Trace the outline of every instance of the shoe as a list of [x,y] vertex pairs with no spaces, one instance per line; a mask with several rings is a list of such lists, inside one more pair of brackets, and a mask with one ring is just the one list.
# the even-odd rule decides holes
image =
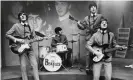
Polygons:
[[92,74],[93,71],[90,69],[86,68],[86,74],[88,75]]
[[133,68],[133,65],[127,65],[124,67],[128,67]]

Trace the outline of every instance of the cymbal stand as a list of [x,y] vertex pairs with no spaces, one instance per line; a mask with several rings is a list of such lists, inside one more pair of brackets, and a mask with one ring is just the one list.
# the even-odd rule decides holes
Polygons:
[[[79,52],[78,56],[79,60],[78,62],[78,66],[74,66],[73,63],[74,63],[73,58],[73,37],[72,40],[72,67],[71,65],[70,69],[74,68],[78,68],[82,73],[82,71],[80,67],[80,39],[79,40],[78,38],[79,44]],[[79,34],[79,38],[80,38],[80,33]]]
[[72,59],[72,66],[69,68],[71,68],[75,67],[73,65],[74,61],[73,60],[73,42],[74,44],[73,37],[71,42],[72,44],[72,55],[71,53]]
[[81,72],[83,70],[80,70],[84,68],[81,68],[80,55],[80,38],[81,34],[79,32],[78,34],[78,38],[79,36],[78,40],[79,44],[79,48],[78,59],[78,68]]

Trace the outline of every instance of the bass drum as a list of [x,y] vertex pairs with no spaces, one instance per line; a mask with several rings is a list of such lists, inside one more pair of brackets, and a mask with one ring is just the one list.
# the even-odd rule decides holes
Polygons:
[[44,56],[43,64],[45,69],[48,71],[52,72],[57,71],[61,68],[62,62],[61,57],[60,59],[60,55],[59,57],[55,52],[49,52],[46,56],[45,58]]

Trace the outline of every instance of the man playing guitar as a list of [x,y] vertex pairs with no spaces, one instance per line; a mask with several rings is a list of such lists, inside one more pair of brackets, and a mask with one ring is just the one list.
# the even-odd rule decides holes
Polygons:
[[[78,21],[78,28],[82,30],[85,30],[86,32],[86,38],[85,38],[87,42],[91,37],[97,30],[99,26],[100,20],[103,16],[102,14],[98,14],[98,10],[97,5],[95,2],[92,2],[89,6],[88,8],[90,13],[89,15],[85,17],[83,21]],[[91,57],[89,50],[86,54],[86,71],[87,73],[91,71],[92,63],[91,58],[90,60],[90,55]]]
[[[33,46],[31,42],[30,44],[30,40],[36,38],[34,37],[38,37],[35,35],[35,31],[33,30],[31,30],[30,26],[28,24],[28,18],[27,14],[23,13],[25,12],[21,12],[18,14],[18,18],[20,22],[19,23],[15,23],[9,31],[7,31],[6,35],[8,39],[12,40],[12,42],[16,43],[15,47],[14,45],[11,45],[12,50],[13,48],[17,48],[16,50],[16,54],[18,54],[19,55],[20,63],[22,74],[22,79],[24,80],[28,80],[27,74],[26,71],[26,64],[27,60],[25,59],[29,59],[30,62],[33,69],[33,72],[34,80],[39,80],[38,68],[37,61],[35,56],[35,52],[34,54],[35,50],[31,47]],[[38,40],[42,40],[44,38],[37,36],[39,37],[35,40],[33,40],[33,42]],[[27,44],[28,46],[29,44],[28,48],[24,49],[25,46],[23,46]],[[18,37],[15,37],[16,36]]]
[[[117,49],[121,49],[125,48],[116,44],[116,40],[114,39],[114,35],[113,33],[108,31],[107,28],[108,28],[108,24],[107,19],[102,18],[100,22],[100,29],[97,29],[99,30],[95,33],[93,35],[87,43],[86,48],[96,56],[93,59],[93,80],[99,80],[101,68],[102,68],[102,65],[104,65],[105,75],[106,80],[111,80],[112,70],[112,66],[111,62],[112,58],[112,51]],[[106,50],[108,49],[113,49],[111,50]],[[105,45],[107,46],[104,46]]]

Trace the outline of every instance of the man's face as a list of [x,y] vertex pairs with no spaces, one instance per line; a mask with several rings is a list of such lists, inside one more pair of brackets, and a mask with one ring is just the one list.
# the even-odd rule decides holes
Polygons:
[[59,31],[60,36],[63,32],[62,29],[61,31]]
[[41,27],[42,23],[42,20],[38,14],[29,14],[29,16],[28,21],[30,26],[35,29],[39,27]]
[[95,13],[97,13],[97,9],[96,6],[92,6],[90,9],[90,12],[94,14]]
[[105,29],[106,27],[107,29],[107,21],[102,21],[101,24],[101,28]]
[[26,21],[27,19],[26,13],[25,15],[24,13],[21,15],[20,16],[21,21]]
[[65,15],[68,11],[70,8],[70,4],[69,6],[68,2],[64,2],[56,1],[55,3],[55,7],[58,15],[61,17]]

